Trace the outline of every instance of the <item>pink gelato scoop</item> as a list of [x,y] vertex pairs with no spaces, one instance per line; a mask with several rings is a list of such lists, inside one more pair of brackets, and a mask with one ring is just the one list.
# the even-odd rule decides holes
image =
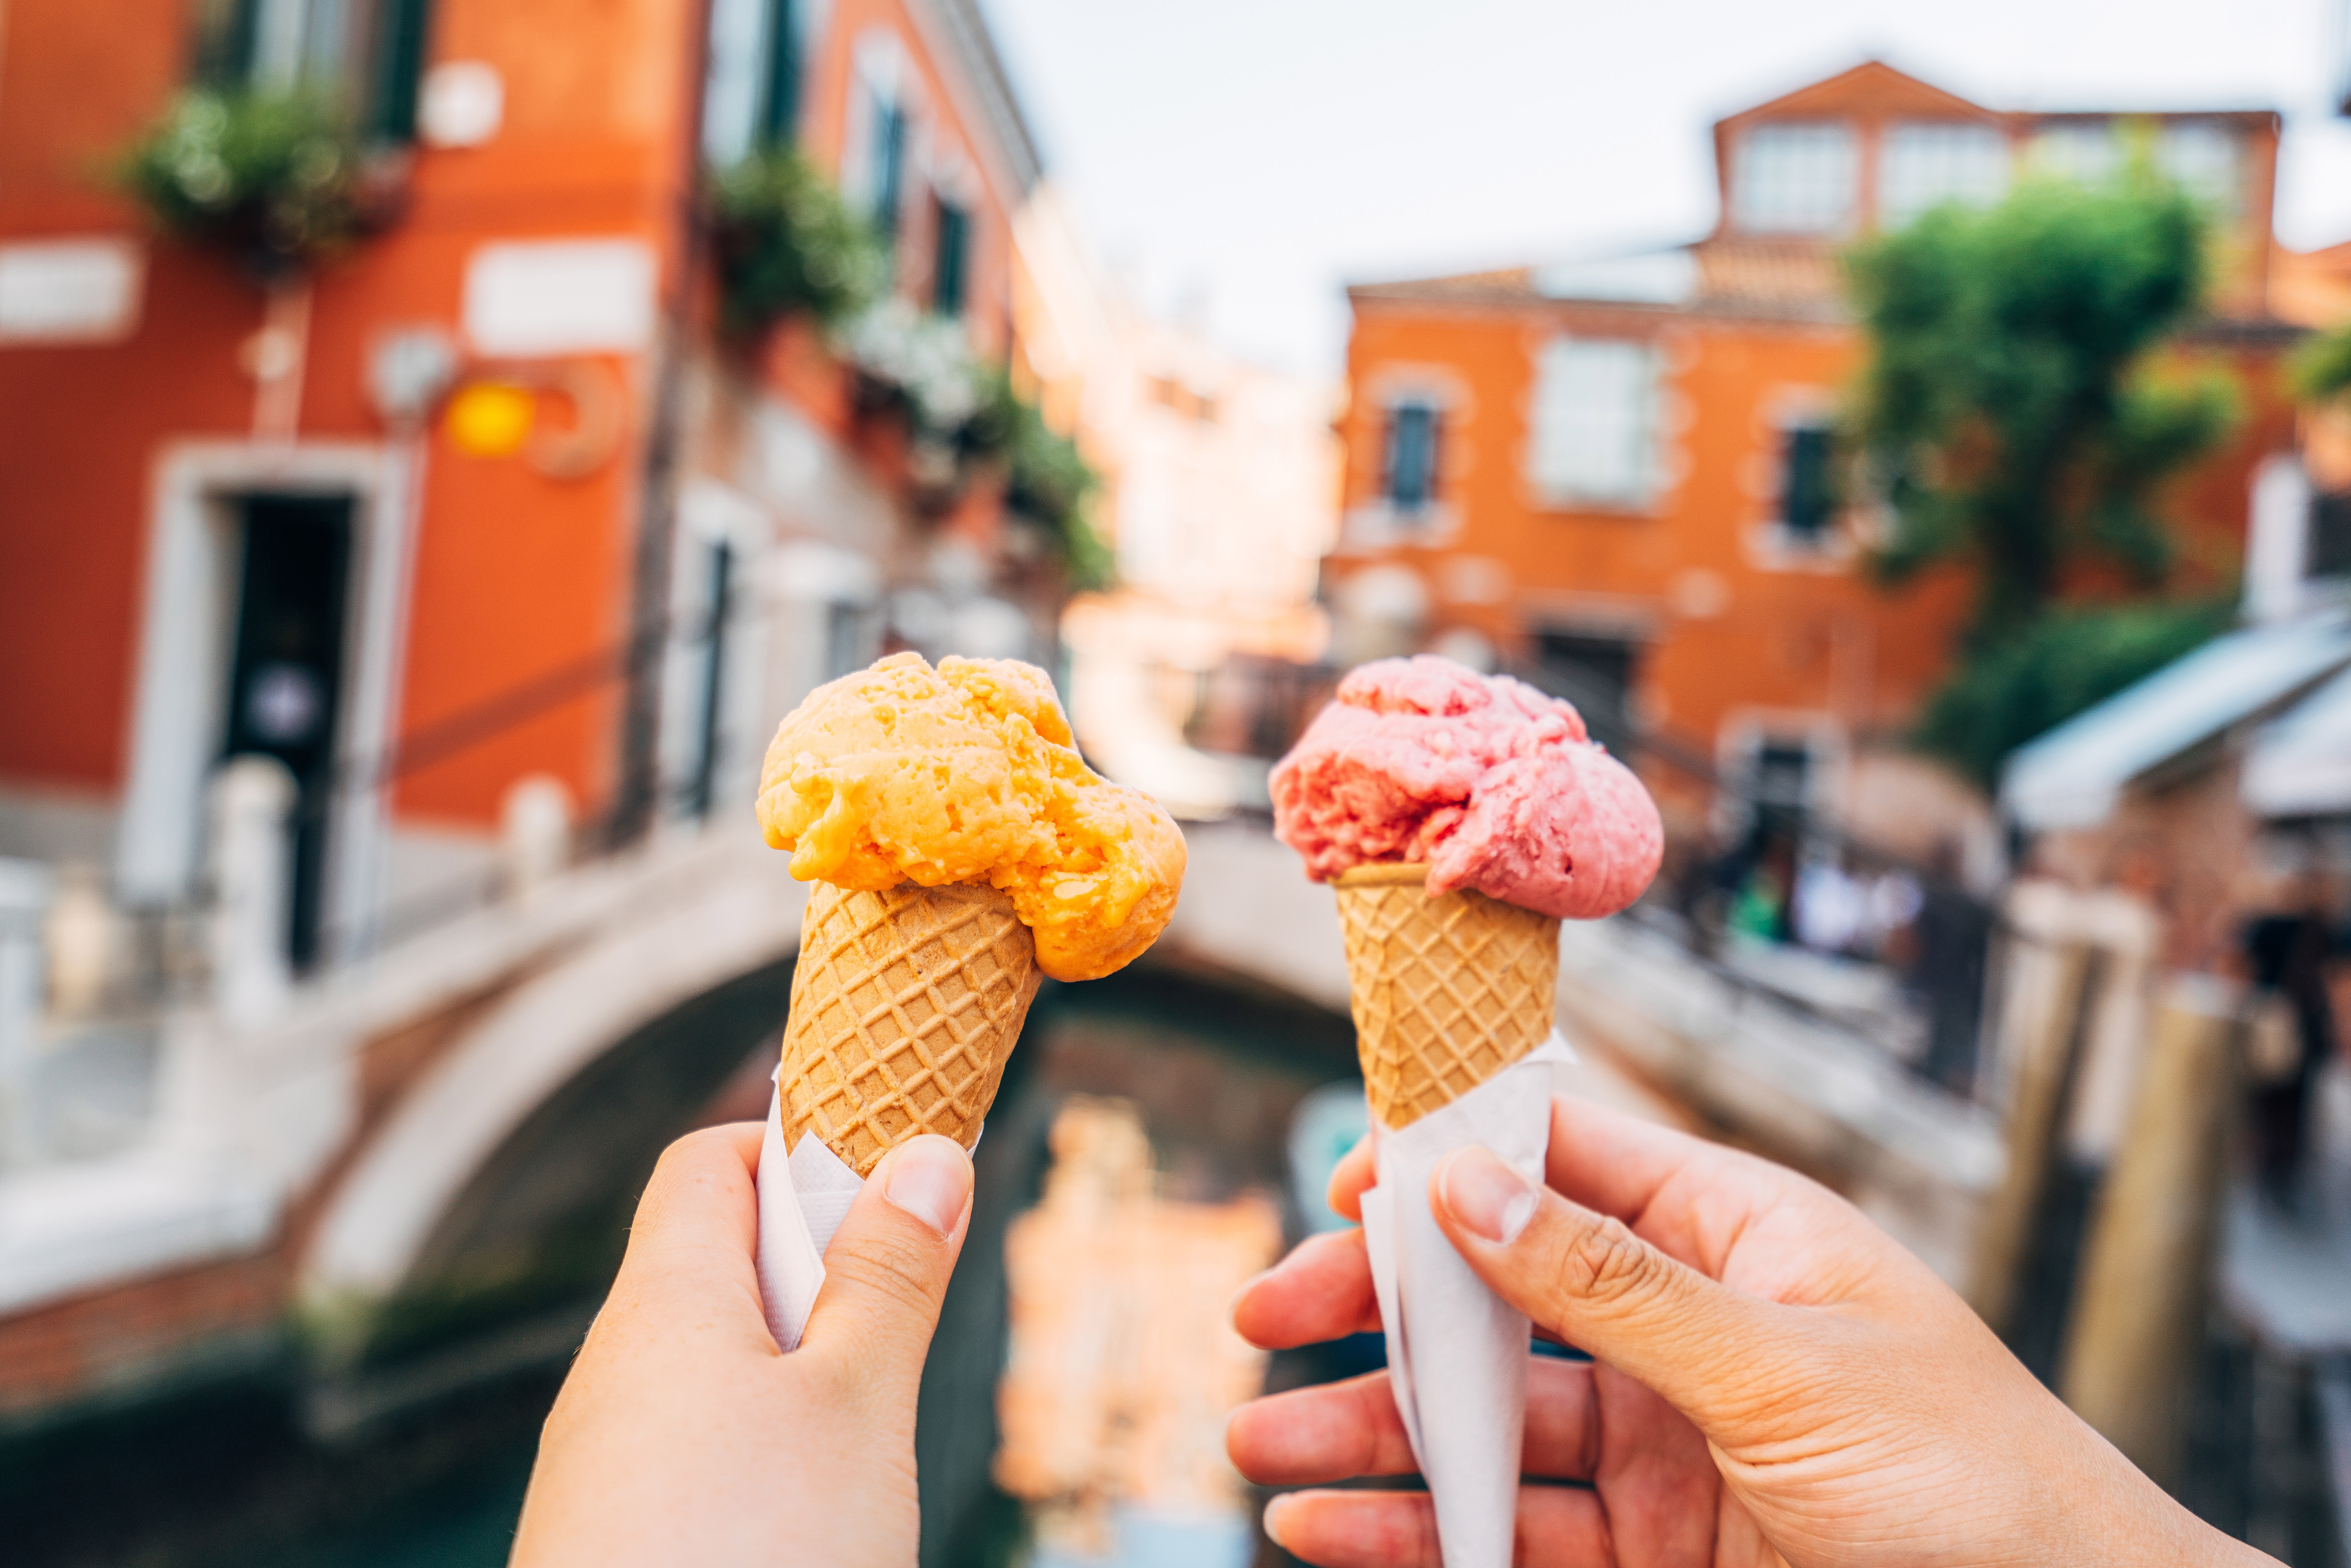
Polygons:
[[1659,868],[1664,837],[1656,807],[1635,774],[1590,740],[1575,708],[1507,676],[1487,677],[1443,657],[1423,655],[1369,663],[1351,672],[1292,750],[1272,770],[1270,784],[1276,833],[1304,858],[1311,877],[1327,882],[1363,863],[1426,862],[1432,894],[1468,887],[1520,907],[1563,918],[1599,919],[1637,900]]

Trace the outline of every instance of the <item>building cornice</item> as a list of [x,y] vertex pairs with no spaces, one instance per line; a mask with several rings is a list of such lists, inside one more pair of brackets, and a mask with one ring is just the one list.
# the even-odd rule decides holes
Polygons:
[[1043,170],[1036,144],[984,16],[974,0],[909,0],[909,8],[953,61],[955,80],[970,100],[960,107],[977,125],[985,125],[1010,186],[1008,204],[1017,207],[1037,185]]

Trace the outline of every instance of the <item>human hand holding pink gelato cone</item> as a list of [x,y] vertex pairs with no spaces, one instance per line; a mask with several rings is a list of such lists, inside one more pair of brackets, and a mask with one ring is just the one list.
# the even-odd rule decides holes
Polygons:
[[1552,1032],[1560,919],[1611,915],[1637,899],[1659,867],[1664,834],[1655,805],[1632,772],[1590,740],[1574,708],[1510,678],[1482,676],[1447,660],[1426,656],[1371,663],[1353,671],[1271,777],[1276,833],[1304,857],[1310,877],[1335,884],[1379,1179],[1363,1197],[1363,1221],[1399,1416],[1432,1495],[1447,1568],[1506,1568],[1511,1558],[1530,1324],[1472,1274],[1435,1222],[1428,1188],[1436,1166],[1454,1149],[1478,1143],[1534,1179],[1548,1146],[1549,1061],[1567,1053]]

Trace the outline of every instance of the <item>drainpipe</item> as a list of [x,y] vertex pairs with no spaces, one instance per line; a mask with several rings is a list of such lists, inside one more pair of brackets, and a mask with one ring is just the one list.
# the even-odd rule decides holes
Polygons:
[[314,294],[311,279],[306,274],[291,282],[270,284],[265,298],[264,324],[246,341],[243,356],[247,370],[256,381],[252,436],[256,444],[291,446],[298,436]]
[[682,475],[686,374],[690,359],[693,289],[703,262],[698,193],[703,103],[707,73],[708,0],[685,8],[692,33],[684,54],[689,70],[684,121],[678,133],[680,163],[675,204],[679,238],[656,344],[655,397],[640,489],[640,513],[622,728],[619,784],[612,810],[612,838],[618,844],[640,840],[652,826],[659,807],[660,705],[664,655],[667,644],[672,553]]

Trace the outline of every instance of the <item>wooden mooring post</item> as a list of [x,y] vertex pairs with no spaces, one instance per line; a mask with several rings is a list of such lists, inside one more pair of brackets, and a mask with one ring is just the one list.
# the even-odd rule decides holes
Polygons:
[[2161,999],[2123,1142],[2099,1188],[2080,1266],[2062,1363],[2060,1393],[2070,1406],[2160,1484],[2176,1487],[2185,1455],[2188,1415],[2204,1327],[2229,1136],[2238,1102],[2236,1064],[2237,1002],[2234,988],[2209,976],[2174,977]]

